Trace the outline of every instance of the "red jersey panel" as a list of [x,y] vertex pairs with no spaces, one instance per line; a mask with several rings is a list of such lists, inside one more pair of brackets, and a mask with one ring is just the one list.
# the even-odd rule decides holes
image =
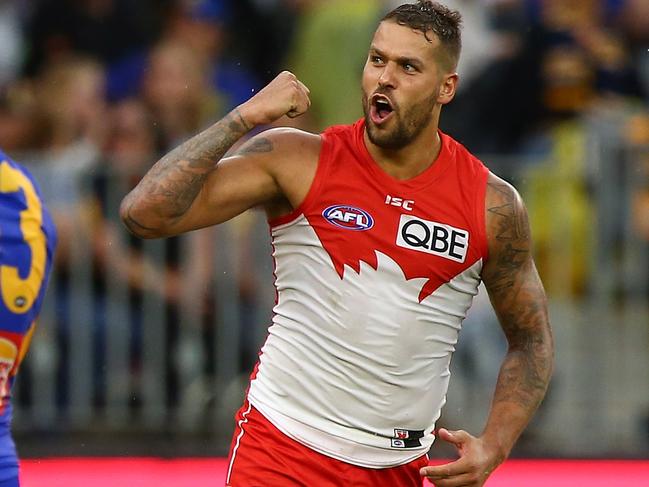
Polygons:
[[363,144],[364,121],[351,126],[332,127],[322,135],[322,148],[316,175],[305,201],[295,212],[271,223],[278,300],[268,338],[262,350],[258,371],[249,391],[249,401],[281,431],[317,451],[352,464],[374,468],[402,465],[422,455],[432,445],[434,425],[445,401],[451,358],[462,322],[480,283],[480,272],[487,253],[484,204],[488,169],[453,139],[440,132],[442,144],[439,156],[422,174],[405,181],[396,180],[380,169]]

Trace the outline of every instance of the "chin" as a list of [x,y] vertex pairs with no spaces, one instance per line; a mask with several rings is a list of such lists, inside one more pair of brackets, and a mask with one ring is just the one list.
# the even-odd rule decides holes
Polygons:
[[409,144],[410,140],[405,140],[397,134],[390,132],[381,134],[377,134],[374,130],[368,128],[367,132],[369,140],[375,145],[383,149],[390,150],[399,150],[404,148]]

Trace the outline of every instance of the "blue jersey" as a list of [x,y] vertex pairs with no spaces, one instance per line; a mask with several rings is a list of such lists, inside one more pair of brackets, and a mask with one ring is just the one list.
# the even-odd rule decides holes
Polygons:
[[31,175],[20,165],[12,161],[0,150],[0,481],[17,474],[17,461],[15,448],[10,433],[11,412],[11,391],[17,371],[28,348],[50,274],[56,241],[56,231],[51,217],[41,199],[40,191]]

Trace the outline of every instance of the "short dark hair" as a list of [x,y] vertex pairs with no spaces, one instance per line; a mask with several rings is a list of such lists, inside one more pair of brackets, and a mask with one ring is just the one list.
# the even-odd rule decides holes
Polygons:
[[440,3],[428,0],[420,0],[416,3],[404,4],[394,9],[385,16],[382,21],[394,21],[399,24],[422,32],[428,41],[432,41],[427,34],[432,31],[438,37],[445,52],[442,60],[446,69],[455,69],[459,60],[461,48],[461,34],[460,30],[462,21],[461,15],[458,11],[452,10]]

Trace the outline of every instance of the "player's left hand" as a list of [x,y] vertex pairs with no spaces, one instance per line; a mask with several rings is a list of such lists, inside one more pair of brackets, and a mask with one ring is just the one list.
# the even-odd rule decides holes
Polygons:
[[419,474],[429,479],[436,487],[482,487],[489,476],[502,461],[500,455],[481,438],[477,438],[462,430],[450,431],[442,428],[438,432],[437,438],[453,444],[456,448],[460,456],[456,461],[442,465],[422,467]]

